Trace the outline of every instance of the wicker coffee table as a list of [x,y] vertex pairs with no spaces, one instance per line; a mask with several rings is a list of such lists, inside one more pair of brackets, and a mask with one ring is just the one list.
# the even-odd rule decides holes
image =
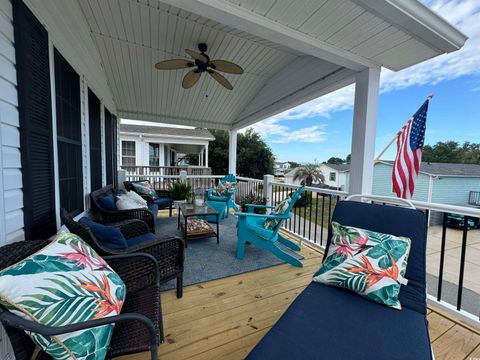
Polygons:
[[[178,222],[177,227],[179,230],[182,226],[186,248],[188,245],[188,240],[202,238],[213,237],[217,237],[217,245],[219,242],[219,213],[213,208],[209,205],[205,203],[205,204],[200,206],[196,206],[193,204],[180,204],[178,214]],[[187,230],[188,218],[201,216],[211,215],[216,216],[216,232],[211,225],[209,226],[210,230],[206,231],[192,233],[188,234]],[[180,220],[182,215],[184,219],[183,223]]]

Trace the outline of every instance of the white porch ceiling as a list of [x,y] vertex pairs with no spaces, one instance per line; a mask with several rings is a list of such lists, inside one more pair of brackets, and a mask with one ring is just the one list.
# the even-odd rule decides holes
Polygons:
[[[414,20],[400,16],[384,5],[395,0],[336,0],[161,0],[76,0],[84,14],[100,56],[120,117],[213,128],[231,129],[246,126],[284,110],[352,83],[357,72],[368,67],[384,66],[397,70],[460,47],[452,36],[458,34],[433,15],[433,19],[449,30],[450,37],[410,25]],[[200,42],[207,42],[211,59],[224,59],[240,64],[246,72],[242,75],[226,75],[235,88],[231,91],[226,90],[205,74],[192,89],[186,90],[181,87],[182,78],[188,70],[158,71],[153,66],[159,61],[174,58],[187,58],[184,49],[195,49]],[[414,0],[401,0],[410,4]]]

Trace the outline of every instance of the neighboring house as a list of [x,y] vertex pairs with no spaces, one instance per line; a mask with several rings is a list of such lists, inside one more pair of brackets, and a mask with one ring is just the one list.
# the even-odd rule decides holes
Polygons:
[[290,162],[275,162],[274,165],[274,171],[276,176],[282,175],[286,173],[290,168],[291,167]]
[[[342,164],[338,165],[334,164],[327,164],[323,163],[318,166],[324,176],[325,180],[322,186],[341,190],[345,190],[346,180],[346,174],[350,167],[350,164]],[[286,184],[297,185],[301,185],[299,180],[293,181],[296,170],[297,169],[293,169],[284,175],[284,181]]]
[[335,188],[339,190],[345,190],[346,180],[346,174],[350,168],[350,164],[331,164],[323,163],[319,165],[320,172],[321,171],[325,178],[324,184],[332,188]]
[[[480,192],[480,165],[472,164],[432,163],[423,162],[422,161],[419,174],[416,182],[413,200],[446,204],[465,206],[469,205],[470,191],[476,192]],[[376,164],[374,169],[373,194],[383,196],[396,196],[392,184],[392,175],[393,161],[381,161]],[[347,170],[346,183],[346,188],[348,188],[350,174]],[[433,217],[435,223],[439,223],[438,215]]]
[[120,128],[121,154],[120,164],[123,166],[170,166],[183,165],[182,158],[188,154],[197,154],[199,160],[198,164],[190,164],[201,166],[208,167],[208,144],[216,138],[206,129],[197,128],[193,129],[156,126],[151,126],[127,124],[121,123]]

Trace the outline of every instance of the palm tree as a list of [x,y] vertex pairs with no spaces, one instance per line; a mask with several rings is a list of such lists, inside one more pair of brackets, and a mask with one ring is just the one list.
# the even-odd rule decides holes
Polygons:
[[307,186],[311,186],[313,182],[318,183],[323,183],[325,180],[324,176],[319,168],[318,164],[314,163],[309,163],[297,168],[296,169],[293,178],[294,182],[295,181],[299,180]]

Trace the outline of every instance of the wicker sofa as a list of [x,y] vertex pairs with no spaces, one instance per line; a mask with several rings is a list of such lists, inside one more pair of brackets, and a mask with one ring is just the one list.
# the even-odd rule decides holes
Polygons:
[[[160,283],[164,283],[171,280],[176,279],[177,293],[178,298],[183,297],[184,246],[184,240],[175,237],[162,239],[152,236],[152,240],[140,242],[125,249],[111,249],[106,247],[97,239],[88,226],[76,221],[63,209],[61,209],[61,215],[62,221],[69,231],[79,236],[86,242],[101,256],[108,255],[116,255],[136,253],[146,253],[151,255],[157,260],[160,270]],[[146,223],[140,220],[134,219],[112,224],[119,227],[127,242],[148,234],[152,235],[149,228]]]
[[[150,359],[157,359],[157,347],[164,340],[160,295],[159,268],[155,259],[149,254],[136,253],[110,256],[103,257],[119,275],[127,287],[127,295],[120,315],[90,321],[61,327],[44,326],[23,318],[10,312],[0,305],[0,322],[5,328],[17,360],[25,360],[34,358],[38,360],[52,359],[49,355],[41,351],[35,356],[36,346],[24,330],[51,336],[112,323],[116,323],[108,350],[107,358],[140,352],[150,351]],[[13,243],[0,248],[0,270],[10,266],[33,254],[48,244],[49,240],[31,240]]]
[[92,205],[92,211],[98,214],[102,221],[106,223],[115,223],[127,220],[132,220],[134,219],[141,220],[147,224],[151,232],[155,234],[155,229],[156,213],[154,209],[141,209],[143,208],[126,210],[111,210],[104,207],[100,204],[99,199],[102,197],[115,196],[118,192],[112,185],[108,185],[95,191],[91,192],[90,196]]

